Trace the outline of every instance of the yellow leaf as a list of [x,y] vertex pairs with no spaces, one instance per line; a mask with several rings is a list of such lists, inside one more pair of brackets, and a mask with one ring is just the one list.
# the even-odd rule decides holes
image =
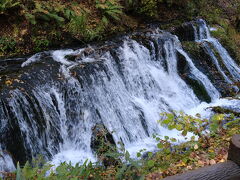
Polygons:
[[195,151],[196,150],[199,148],[197,144],[195,144],[194,147]]
[[211,153],[215,151],[211,149],[207,150]]
[[12,81],[11,80],[7,80],[6,79],[5,84],[9,86],[10,85],[12,85]]
[[186,166],[186,164],[182,161],[175,166],[179,167]]
[[224,161],[226,160],[222,159],[218,162],[226,162]]

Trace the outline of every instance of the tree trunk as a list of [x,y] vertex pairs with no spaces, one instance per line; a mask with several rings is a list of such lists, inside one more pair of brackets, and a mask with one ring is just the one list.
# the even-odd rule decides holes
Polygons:
[[163,179],[166,180],[240,180],[240,170],[239,166],[235,163],[231,161],[228,161],[224,163],[215,164],[217,165],[208,166],[192,171],[187,172],[179,175],[171,176]]
[[231,140],[229,149],[228,154],[228,160],[230,160],[234,162],[238,165],[240,166],[240,135],[238,134],[236,135],[234,135]]

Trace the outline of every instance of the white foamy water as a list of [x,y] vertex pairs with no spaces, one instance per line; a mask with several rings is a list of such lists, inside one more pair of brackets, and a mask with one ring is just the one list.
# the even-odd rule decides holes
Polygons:
[[[1,143],[0,145],[0,172],[10,172],[11,172],[15,170],[15,167],[12,159],[10,155],[11,154],[9,154],[1,149]],[[0,174],[0,178],[2,177],[1,174],[1,173]]]

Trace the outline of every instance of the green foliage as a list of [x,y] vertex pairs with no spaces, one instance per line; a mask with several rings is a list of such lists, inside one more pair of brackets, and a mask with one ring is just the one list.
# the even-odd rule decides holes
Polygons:
[[34,37],[33,40],[34,48],[33,46],[34,51],[38,52],[47,48],[48,46],[49,48],[50,42],[47,38],[46,40],[46,37]]
[[0,14],[3,14],[7,12],[7,10],[12,9],[10,8],[14,8],[18,6],[19,6],[20,3],[18,1],[14,0],[1,0],[0,3]]
[[71,19],[70,23],[68,25],[69,30],[74,33],[76,34],[79,33],[84,34],[86,30],[87,26],[87,16],[84,12],[82,15],[76,16],[72,18]]
[[0,54],[2,53],[11,51],[15,50],[16,45],[16,41],[12,38],[8,37],[0,37]]
[[125,9],[128,10],[133,10],[134,8],[135,2],[137,1],[133,0],[126,0],[124,1],[125,5]]
[[81,14],[83,15],[79,15],[71,18],[71,19],[67,26],[67,30],[76,36],[81,37],[78,39],[82,39],[81,38],[86,41],[92,41],[94,39],[101,39],[101,33],[103,30],[103,26],[100,25],[95,28],[92,28],[87,25],[87,19],[88,15],[85,13]]
[[118,4],[115,0],[106,0],[104,1],[100,0],[96,0],[96,8],[100,10],[102,12],[104,19],[105,17],[105,22],[107,18],[111,18],[118,21],[120,20],[120,16],[123,12],[122,11],[123,7]]
[[29,10],[27,6],[22,6],[24,10],[25,8],[26,13],[24,15],[28,21],[34,25],[37,23],[37,19],[47,21],[51,21],[53,20],[58,23],[61,24],[65,21],[64,17],[61,16],[62,14],[68,16],[66,17],[70,17],[72,13],[64,9],[64,7],[60,4],[54,4],[55,6],[49,4],[48,2],[34,1],[34,8],[33,10]]
[[141,14],[146,15],[149,17],[157,17],[158,12],[157,11],[158,5],[157,7],[158,0],[142,0],[140,4],[139,10],[137,11]]
[[221,114],[214,114],[210,120],[206,119],[201,119],[199,114],[197,117],[190,116],[180,112],[180,113],[173,115],[175,114],[169,114],[165,113],[161,115],[163,115],[163,119],[164,120],[160,121],[161,125],[166,126],[167,124],[168,129],[173,130],[171,129],[175,129],[182,132],[182,135],[185,136],[190,132],[199,137],[204,139],[207,144],[208,140],[208,139],[210,135],[214,135],[220,133],[223,128],[223,123],[221,122],[225,119],[225,115]]

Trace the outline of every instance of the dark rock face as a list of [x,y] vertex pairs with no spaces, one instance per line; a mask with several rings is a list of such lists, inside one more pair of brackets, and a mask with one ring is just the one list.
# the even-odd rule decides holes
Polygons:
[[178,71],[180,75],[189,86],[192,87],[192,88],[194,92],[201,101],[210,102],[211,102],[211,98],[208,94],[207,91],[202,83],[195,78],[190,72],[190,69],[186,60],[180,53],[177,53],[178,57]]
[[[214,58],[213,60],[211,55],[210,57],[211,51],[208,47],[208,44],[204,43],[190,42],[183,42],[183,48],[188,52],[194,63],[197,68],[207,76],[222,95],[223,96],[227,96],[233,92],[235,91],[233,86],[228,83],[224,78],[217,68],[215,63],[214,62]],[[224,72],[227,74],[227,71]]]
[[112,134],[110,134],[104,125],[100,124],[96,124],[98,125],[95,125],[92,129],[91,146],[92,150],[96,152],[99,152],[99,149],[100,151],[102,147],[100,146],[116,146],[116,145],[113,138]]
[[179,40],[182,41],[194,41],[195,39],[195,32],[194,27],[192,22],[187,22],[189,23],[185,23],[180,26],[175,28],[172,33],[178,36]]

